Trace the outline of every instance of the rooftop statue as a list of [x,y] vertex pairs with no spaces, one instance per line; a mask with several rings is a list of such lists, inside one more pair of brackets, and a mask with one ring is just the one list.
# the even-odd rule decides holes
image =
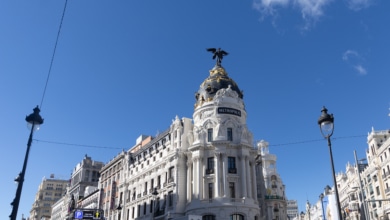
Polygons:
[[218,49],[214,48],[210,48],[206,49],[206,50],[213,53],[213,57],[212,57],[213,59],[217,58],[216,66],[217,64],[217,66],[221,66],[221,63],[224,55],[225,56],[229,54],[225,51],[224,51],[219,48]]

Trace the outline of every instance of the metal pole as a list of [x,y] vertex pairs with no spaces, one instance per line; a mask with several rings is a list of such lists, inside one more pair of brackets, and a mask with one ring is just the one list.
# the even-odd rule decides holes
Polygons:
[[335,172],[333,158],[331,145],[330,136],[327,136],[328,145],[330,154],[330,159],[332,168],[332,172],[333,178],[335,189],[335,194],[336,198],[337,208],[339,219],[342,219],[343,216],[342,216],[340,203],[338,191],[337,182],[335,174]]
[[321,203],[323,215],[323,219],[326,220],[325,216],[325,212],[323,203],[323,199],[324,197],[322,193],[321,192],[320,200],[321,198]]
[[363,190],[362,182],[360,174],[359,165],[358,163],[356,150],[354,150],[354,154],[355,162],[357,167],[359,182],[359,186],[360,190],[361,198],[363,204],[364,210],[365,219],[368,220],[369,220],[368,207],[368,206],[366,202],[364,197]]
[[19,175],[16,180],[17,180],[18,184],[16,192],[15,198],[11,204],[13,207],[10,217],[10,220],[16,220],[19,204],[23,186],[26,170],[28,159],[29,153],[31,146],[34,128],[35,123],[33,121],[29,137],[27,145],[27,148],[23,165],[22,171]]

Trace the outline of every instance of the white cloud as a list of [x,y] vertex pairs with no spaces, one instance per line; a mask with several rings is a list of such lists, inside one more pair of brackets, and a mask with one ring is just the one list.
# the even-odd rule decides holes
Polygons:
[[374,2],[376,0],[346,0],[348,8],[352,10],[357,11],[370,7]]
[[361,63],[364,62],[364,58],[356,51],[352,50],[348,50],[343,53],[342,58],[347,64],[357,71],[359,75],[365,75],[367,74],[367,70],[365,69]]
[[295,0],[295,2],[299,7],[301,9],[302,17],[305,19],[312,17],[313,18],[317,18],[323,15],[323,10],[324,6],[328,4],[331,0]]
[[317,22],[320,17],[324,15],[324,7],[334,0],[254,0],[253,7],[261,13],[263,19],[268,16],[277,17],[278,15],[278,11],[281,7],[286,8],[290,6],[290,5],[296,7],[300,12],[305,22],[305,29],[309,28]]
[[306,23],[304,29],[308,29],[309,28],[317,22],[320,17],[324,15],[324,10],[325,6],[329,4],[332,0],[295,0],[295,4],[298,5],[299,8],[301,12],[302,16]]
[[342,57],[343,60],[348,61],[348,60],[351,56],[356,57],[360,57],[358,53],[355,51],[351,50],[347,50],[346,53],[345,51]]
[[[332,2],[340,3],[342,1],[336,0],[253,0],[253,8],[260,12],[260,20],[263,20],[267,17],[271,17],[273,25],[276,26],[276,20],[280,17],[279,12],[282,9],[294,9],[300,12],[304,23],[303,29],[305,30],[309,29],[315,25],[321,17],[325,16],[325,8]],[[352,10],[357,11],[367,8],[379,0],[343,0],[347,7]]]
[[261,12],[262,16],[262,19],[267,16],[275,16],[277,13],[277,8],[281,7],[285,7],[289,4],[290,0],[254,0],[253,5],[254,8],[260,12]]
[[360,75],[366,75],[367,73],[366,69],[362,66],[360,65],[356,65],[354,66],[355,70],[357,70]]

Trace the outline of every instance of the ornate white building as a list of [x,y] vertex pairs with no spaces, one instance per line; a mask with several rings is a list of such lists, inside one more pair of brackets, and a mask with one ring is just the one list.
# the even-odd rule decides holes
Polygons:
[[[243,220],[253,220],[268,219],[263,202],[265,194],[261,155],[254,146],[253,137],[246,124],[246,112],[242,92],[219,63],[210,72],[209,76],[204,80],[195,96],[196,97],[193,119],[176,117],[168,129],[154,138],[142,135],[130,150],[123,152],[102,168],[99,188],[101,189],[100,208],[104,210],[104,214],[107,220],[162,219]],[[279,195],[284,198],[284,185],[277,186],[283,192]],[[284,201],[282,214],[286,215],[286,205]],[[285,218],[280,215],[279,220]]]
[[269,146],[268,142],[262,140],[257,143],[258,149],[258,154],[261,155],[262,161],[262,166],[266,193],[264,197],[265,199],[265,206],[268,218],[273,219],[286,220],[288,215],[287,214],[287,201],[285,193],[285,186],[277,170],[276,162],[277,158],[276,155],[269,153]]

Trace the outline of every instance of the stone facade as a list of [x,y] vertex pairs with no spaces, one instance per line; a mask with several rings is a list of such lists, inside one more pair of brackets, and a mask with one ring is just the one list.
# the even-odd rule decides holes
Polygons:
[[31,210],[29,220],[39,220],[45,218],[50,220],[51,214],[51,206],[60,199],[64,195],[66,191],[66,187],[68,183],[68,180],[59,179],[55,179],[53,174],[48,178],[44,178],[38,188],[38,190]]
[[232,218],[237,220],[250,219],[266,219],[262,196],[265,192],[261,166],[263,162],[254,144],[252,135],[246,125],[246,112],[241,91],[233,80],[229,78],[223,67],[217,66],[210,70],[210,75],[201,85],[196,97],[193,119],[176,117],[168,129],[156,137],[142,135],[137,141],[135,146],[117,156],[102,168],[100,184],[101,191],[100,208],[104,210],[105,216],[107,220],[160,219],[188,219],[219,220]]

